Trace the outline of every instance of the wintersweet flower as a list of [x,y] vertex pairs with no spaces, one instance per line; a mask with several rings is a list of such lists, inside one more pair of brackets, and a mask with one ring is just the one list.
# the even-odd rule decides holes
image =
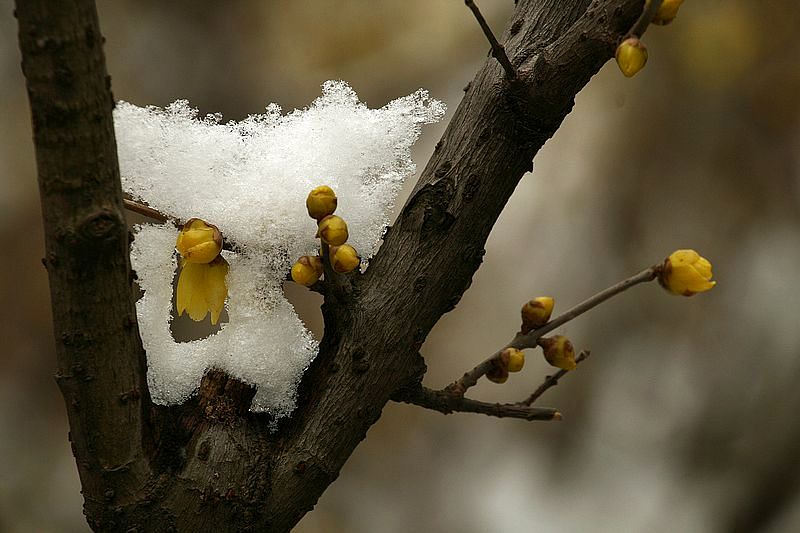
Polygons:
[[191,263],[208,263],[215,259],[220,253],[222,249],[222,236],[218,228],[198,218],[192,218],[184,224],[177,238],[176,245],[177,250],[186,262]]
[[313,189],[307,197],[306,204],[309,216],[317,220],[320,220],[325,217],[334,213],[337,207],[338,200],[334,191],[328,185],[323,185]]
[[575,358],[574,348],[569,339],[561,335],[557,335],[550,338],[541,338],[538,342],[543,349],[545,358],[549,364],[564,370],[574,370],[577,365]]
[[659,272],[659,283],[667,290],[675,295],[691,296],[695,294],[708,291],[716,285],[716,281],[712,281],[712,264],[693,249],[683,249],[674,252],[666,258]]
[[521,332],[525,334],[546,324],[550,319],[554,306],[554,298],[547,296],[544,296],[535,298],[524,304],[521,310],[521,315],[522,321]]
[[360,264],[361,260],[355,248],[347,244],[340,245],[342,246],[331,247],[330,253],[331,257],[331,263],[334,270],[339,273],[348,273],[356,269]]
[[631,37],[622,42],[616,49],[615,57],[618,65],[623,74],[627,77],[632,77],[644,67],[647,61],[648,55],[646,46],[637,37]]
[[334,246],[339,246],[345,243],[349,237],[347,224],[341,217],[334,215],[328,215],[319,222],[318,229],[318,235],[324,243]]
[[176,307],[179,317],[187,310],[190,318],[195,321],[203,321],[209,311],[211,315],[211,324],[217,324],[227,296],[227,289],[226,278],[229,266],[226,260],[219,255],[209,263],[193,263],[183,259],[177,286]]
[[487,379],[488,379],[494,383],[501,384],[505,383],[508,379],[509,375],[509,371],[501,365],[494,365],[486,374]]
[[509,372],[513,373],[521,371],[524,365],[525,359],[524,352],[518,349],[510,347],[503,350],[500,355],[500,361],[507,370]]
[[316,283],[323,274],[323,266],[322,259],[318,256],[302,256],[294,264],[291,269],[291,274],[292,280],[296,283],[309,287]]
[[660,6],[651,22],[658,25],[665,25],[671,23],[676,17],[679,9],[684,0],[664,0]]

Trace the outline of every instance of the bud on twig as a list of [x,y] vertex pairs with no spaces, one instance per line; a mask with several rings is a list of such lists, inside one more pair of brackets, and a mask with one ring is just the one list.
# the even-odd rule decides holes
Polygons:
[[525,359],[524,351],[511,347],[503,350],[499,356],[501,365],[511,373],[515,373],[521,371],[524,365]]
[[336,209],[338,200],[333,190],[328,185],[324,185],[315,188],[310,192],[306,200],[306,204],[309,216],[319,221],[323,218],[334,213]]
[[627,39],[620,44],[616,50],[615,57],[618,65],[623,74],[627,77],[632,77],[644,67],[647,61],[648,55],[646,46],[635,36]]
[[559,335],[552,337],[539,339],[538,344],[542,347],[545,358],[549,364],[564,370],[574,370],[576,367],[574,348],[571,342],[565,336]]
[[348,230],[346,222],[340,217],[335,215],[330,215],[325,217],[319,222],[318,231],[318,236],[326,244],[334,246],[339,246],[345,243],[348,238]]
[[324,270],[321,258],[317,256],[301,256],[298,260],[292,267],[291,272],[291,276],[294,282],[308,287],[317,282],[322,275]]
[[356,250],[350,245],[344,244],[340,246],[335,246],[330,248],[331,263],[334,270],[339,273],[348,273],[357,268],[360,264],[361,260]]
[[218,228],[198,218],[190,218],[183,226],[176,240],[176,248],[185,261],[189,263],[208,263],[215,259],[220,253],[222,249],[222,236]]
[[683,249],[674,252],[666,258],[658,274],[658,281],[666,290],[676,295],[691,296],[697,293],[708,291],[716,285],[716,281],[712,281],[712,265],[707,259],[699,255],[694,249]]
[[508,380],[509,374],[508,370],[501,365],[493,365],[491,369],[486,374],[487,379],[495,383],[499,384],[503,384]]
[[657,11],[651,22],[658,25],[666,25],[672,22],[676,17],[679,9],[684,0],[664,0]]
[[544,296],[535,298],[524,304],[521,310],[522,321],[521,332],[525,334],[546,324],[550,318],[554,307],[554,300],[552,297]]

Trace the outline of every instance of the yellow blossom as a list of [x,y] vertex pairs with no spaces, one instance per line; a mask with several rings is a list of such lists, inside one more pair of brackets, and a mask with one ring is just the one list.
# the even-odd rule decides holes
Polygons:
[[226,278],[229,267],[227,261],[219,255],[210,263],[194,263],[183,260],[177,286],[176,307],[179,317],[186,311],[191,319],[197,321],[203,321],[207,313],[211,312],[211,324],[217,324],[227,296],[227,289]]
[[193,218],[185,223],[178,236],[176,243],[176,248],[185,261],[189,263],[209,263],[217,257],[222,249],[222,235],[217,227],[197,218]]
[[297,283],[308,287],[317,282],[323,273],[323,268],[322,259],[318,256],[301,256],[298,260],[292,267],[291,272],[292,279]]
[[545,358],[550,365],[566,370],[574,370],[577,365],[575,359],[574,348],[570,340],[560,334],[550,338],[541,338],[538,342],[543,349]]
[[525,359],[524,351],[511,347],[503,350],[500,355],[500,362],[507,370],[509,372],[513,373],[521,371],[524,365]]
[[341,273],[347,273],[352,271],[360,265],[360,258],[355,248],[347,244],[344,244],[340,246],[331,247],[330,252],[332,266],[335,271]]
[[521,332],[525,334],[546,324],[550,320],[554,305],[554,300],[552,297],[544,296],[532,299],[523,306],[521,310],[522,323]]
[[615,57],[618,65],[623,74],[627,77],[632,77],[644,67],[647,61],[648,55],[646,47],[637,37],[631,37],[622,42],[616,49]]
[[664,262],[659,273],[659,282],[665,289],[674,294],[686,296],[691,296],[697,293],[708,291],[715,286],[716,281],[712,281],[712,266],[710,262],[701,256],[695,250],[685,249],[673,252]]
[[658,25],[665,25],[671,23],[676,17],[679,9],[684,0],[664,0],[660,6],[651,22]]
[[318,236],[324,242],[329,245],[336,246],[340,246],[346,242],[348,238],[348,230],[346,222],[340,217],[335,215],[328,215],[319,222],[318,231]]
[[337,204],[337,198],[333,190],[328,185],[325,185],[314,188],[309,194],[306,201],[307,209],[310,217],[319,220],[331,214],[336,210]]

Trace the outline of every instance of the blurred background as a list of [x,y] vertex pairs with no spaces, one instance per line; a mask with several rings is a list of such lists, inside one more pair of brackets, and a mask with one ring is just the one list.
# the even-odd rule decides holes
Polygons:
[[[610,61],[579,96],[574,111],[536,159],[534,173],[525,176],[492,233],[484,263],[458,307],[438,323],[422,350],[429,367],[426,385],[440,388],[504,344],[517,331],[519,306],[532,296],[554,295],[557,313],[682,247],[694,247],[713,262],[718,285],[712,292],[689,299],[669,296],[654,284],[635,288],[561,329],[580,348],[591,348],[593,356],[544,397],[541,404],[559,407],[565,417],[561,423],[508,421],[463,414],[449,416],[391,403],[316,507],[297,527],[298,532],[564,532],[589,531],[800,532],[800,99],[800,58],[797,46],[800,11],[795,0],[691,0],[671,26],[651,28],[646,36],[651,62],[633,79],[624,78]],[[226,119],[240,119],[274,101],[289,110],[309,104],[327,79],[346,79],[372,108],[424,86],[454,111],[465,87],[483,61],[489,48],[467,8],[457,0],[356,1],[290,0],[225,2],[100,0],[98,5],[115,97],[141,105],[164,105],[183,97],[204,113],[221,112]],[[0,361],[0,532],[84,532],[82,501],[61,398],[52,376],[55,366],[39,207],[27,100],[19,64],[12,0],[0,0],[0,247],[0,337],[5,345]],[[501,386],[483,381],[471,396],[492,401],[516,401],[527,395],[551,371],[538,352],[529,352],[525,370]],[[291,286],[287,291],[317,335],[321,329],[317,300]],[[498,34],[514,7],[511,0],[479,2]],[[445,126],[428,126],[414,152],[421,170]]]

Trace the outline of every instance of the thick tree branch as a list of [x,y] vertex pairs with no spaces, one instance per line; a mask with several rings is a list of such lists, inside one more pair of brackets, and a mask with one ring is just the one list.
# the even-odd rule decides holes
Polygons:
[[[486,237],[523,174],[530,169],[533,156],[558,127],[572,107],[575,95],[608,59],[642,11],[643,0],[549,1],[520,1],[501,41],[519,74],[519,82],[507,85],[503,69],[494,59],[488,61],[474,79],[410,197],[365,274],[354,281],[354,297],[344,306],[324,304],[325,332],[319,355],[304,376],[298,412],[286,427],[273,475],[267,513],[287,530],[299,517],[286,509],[309,509],[375,420],[392,393],[417,378],[417,350],[440,316],[455,307],[481,261]],[[304,461],[304,476],[297,476],[289,466]]]
[[25,0],[16,4],[22,64],[29,94],[46,244],[45,263],[49,274],[58,365],[56,379],[64,397],[69,418],[71,439],[86,502],[86,512],[96,526],[114,513],[112,509],[130,502],[150,472],[143,451],[145,409],[149,402],[145,379],[145,364],[132,296],[127,232],[124,216],[111,111],[113,106],[94,1],[51,2],[44,0]]
[[535,420],[561,420],[562,416],[556,409],[531,407],[522,403],[512,404],[488,403],[467,398],[444,391],[431,389],[424,387],[419,387],[415,389],[404,389],[393,396],[394,401],[415,405],[440,412],[444,414],[450,414],[455,412],[476,413],[501,418],[516,418],[530,421]]

